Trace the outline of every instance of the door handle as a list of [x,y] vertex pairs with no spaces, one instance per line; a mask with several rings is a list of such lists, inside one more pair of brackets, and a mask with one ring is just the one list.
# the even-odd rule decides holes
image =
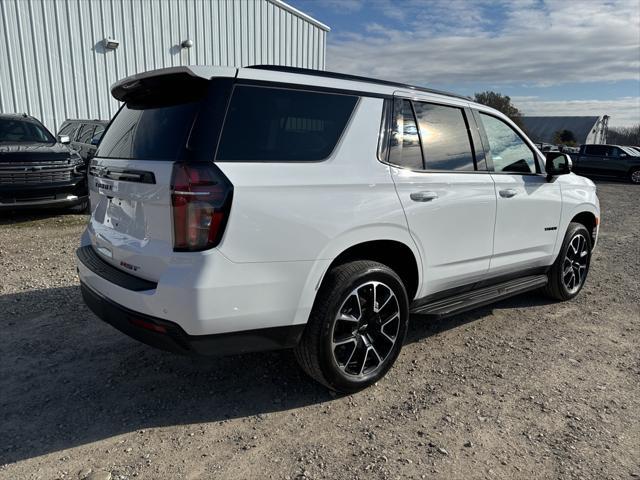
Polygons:
[[500,196],[504,198],[510,198],[515,196],[516,194],[517,196],[517,191],[513,189],[505,189],[499,191]]
[[419,202],[426,202],[431,201],[438,198],[438,194],[436,192],[428,191],[423,191],[419,192],[415,192],[410,194],[410,198],[414,201]]

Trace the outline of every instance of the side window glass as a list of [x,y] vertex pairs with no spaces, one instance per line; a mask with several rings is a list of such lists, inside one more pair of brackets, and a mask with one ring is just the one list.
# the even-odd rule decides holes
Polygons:
[[94,126],[90,124],[87,124],[83,125],[78,133],[76,141],[80,143],[85,143],[85,144],[89,143],[90,140],[94,129]]
[[425,166],[426,170],[463,171],[474,171],[474,162],[468,130],[463,110],[459,108],[420,102],[414,102],[413,104],[418,122],[422,143]]
[[608,147],[608,151],[607,155],[610,157],[619,157],[621,152],[620,153],[620,149],[616,147]]
[[223,161],[320,161],[326,159],[334,150],[350,118],[358,100],[356,96],[276,88],[241,86],[235,87],[228,111],[220,142],[217,159]]
[[394,101],[394,114],[391,137],[389,157],[389,162],[395,165],[416,170],[423,170],[423,161],[417,125],[410,101],[398,99]]
[[516,132],[511,127],[501,120],[486,114],[480,113],[488,140],[491,157],[493,162],[495,172],[536,173],[536,166],[534,153]]

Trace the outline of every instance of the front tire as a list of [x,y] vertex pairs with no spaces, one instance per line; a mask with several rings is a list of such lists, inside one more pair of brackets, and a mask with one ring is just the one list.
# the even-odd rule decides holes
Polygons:
[[545,293],[552,298],[563,301],[575,297],[583,287],[586,280],[590,264],[591,254],[591,236],[586,227],[579,223],[570,223],[564,238],[562,247],[557,258],[548,274],[549,281],[545,288]]
[[333,390],[345,393],[355,392],[373,384],[385,375],[399,355],[407,330],[409,314],[407,293],[402,281],[394,271],[380,263],[362,260],[348,263],[334,267],[327,274],[319,291],[303,336],[295,350],[296,359],[304,371],[315,380]]
[[640,168],[631,171],[629,175],[629,179],[631,183],[638,185],[640,185]]

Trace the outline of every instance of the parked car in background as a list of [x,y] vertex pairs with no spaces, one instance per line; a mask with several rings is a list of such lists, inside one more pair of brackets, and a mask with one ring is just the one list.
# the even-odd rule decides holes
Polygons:
[[560,152],[569,154],[571,155],[580,153],[579,152],[579,148],[577,147],[573,147],[564,145],[560,145],[558,148]]
[[25,114],[0,114],[0,209],[13,209],[23,207],[39,207],[50,206],[73,207],[78,210],[85,210],[87,203],[86,166],[81,157],[69,147],[69,137],[64,135],[56,138],[36,119]]
[[61,126],[57,135],[69,135],[71,147],[78,152],[81,157],[87,162],[94,156],[100,141],[109,122],[104,120],[90,120],[68,119]]
[[558,146],[552,144],[542,142],[536,143],[535,144],[539,149],[541,152],[545,153],[551,151],[560,151],[558,147]]
[[635,184],[640,184],[640,152],[632,147],[615,145],[587,144],[580,147],[579,154],[573,157],[573,169],[576,173],[595,176],[610,177],[628,180]]
[[404,341],[410,312],[440,318],[526,291],[543,288],[552,299],[569,300],[579,293],[587,277],[591,253],[597,238],[600,213],[594,182],[571,173],[568,155],[550,151],[545,158],[508,116],[459,96],[401,84],[322,71],[280,67],[231,68],[227,67],[171,67],[126,78],[112,86],[112,95],[124,104],[111,123],[89,168],[92,214],[76,257],[83,298],[96,315],[130,336],[160,348],[182,353],[223,354],[292,347],[300,364],[309,375],[335,391],[354,392],[379,380],[395,362]]

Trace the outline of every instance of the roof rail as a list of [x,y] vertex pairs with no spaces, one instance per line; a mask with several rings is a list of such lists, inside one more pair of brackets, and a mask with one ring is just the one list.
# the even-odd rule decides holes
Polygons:
[[395,82],[367,77],[328,71],[286,66],[270,65],[252,65],[245,68],[291,73],[338,79],[364,82],[369,83],[396,87],[410,89],[423,92],[441,95],[458,98],[465,100],[472,100],[470,97],[444,91]]

